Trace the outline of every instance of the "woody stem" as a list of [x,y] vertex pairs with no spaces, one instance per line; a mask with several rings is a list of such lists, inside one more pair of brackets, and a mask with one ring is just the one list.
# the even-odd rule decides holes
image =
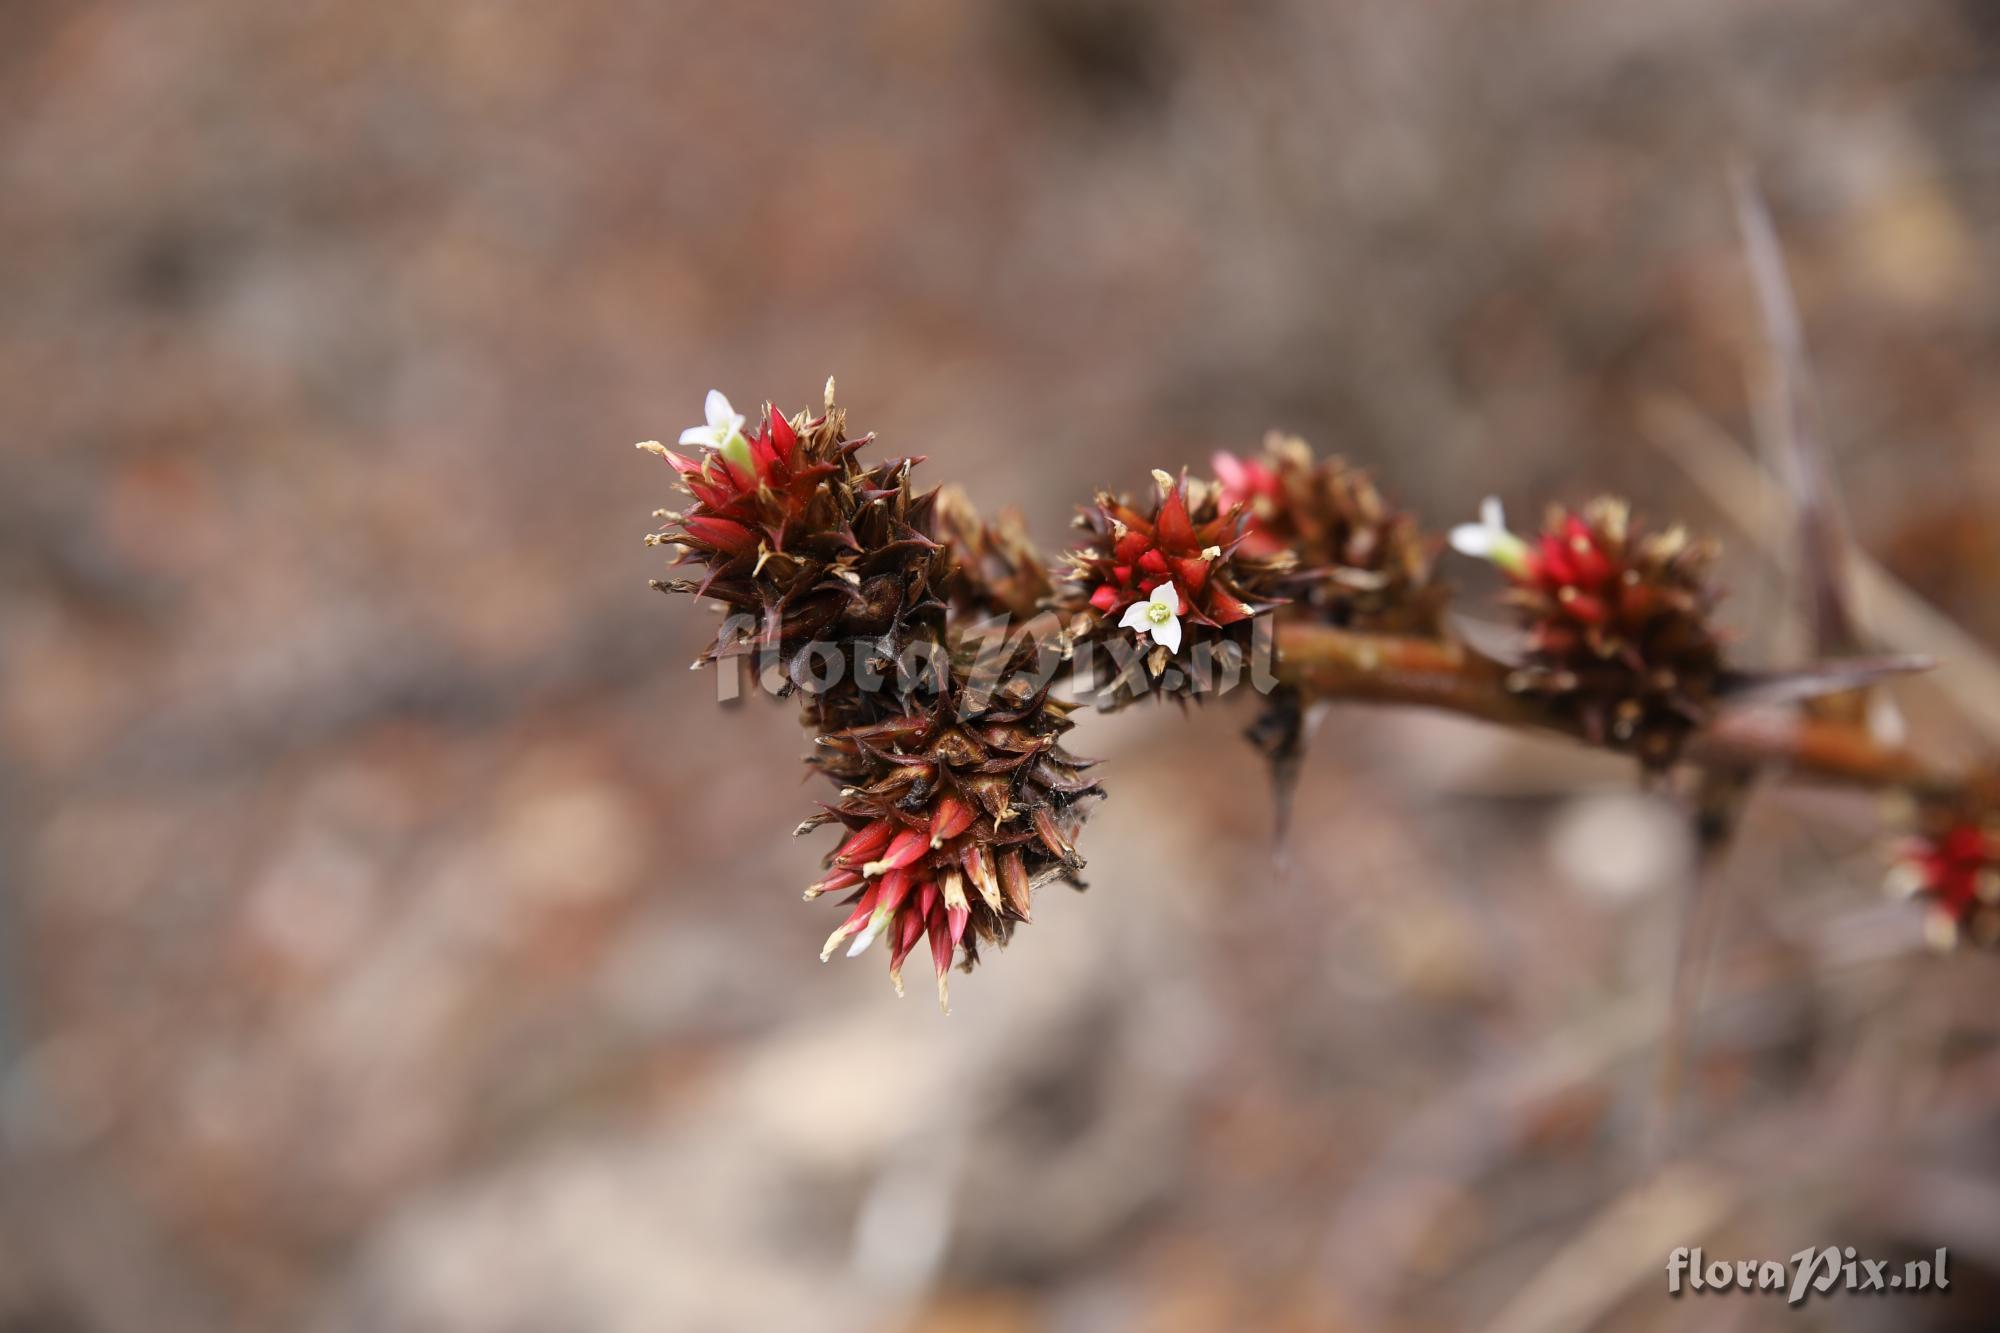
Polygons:
[[[1355,632],[1307,622],[1280,622],[1275,628],[1277,678],[1317,698],[1432,707],[1498,724],[1554,731],[1584,740],[1581,728],[1556,715],[1533,699],[1508,690],[1504,666],[1456,641]],[[1930,763],[1906,748],[1881,744],[1859,725],[1803,715],[1795,710],[1724,711],[1690,740],[1684,756],[1691,761],[1772,769],[1811,779],[1872,788],[1895,788],[1947,796],[1962,787],[1960,775]]]

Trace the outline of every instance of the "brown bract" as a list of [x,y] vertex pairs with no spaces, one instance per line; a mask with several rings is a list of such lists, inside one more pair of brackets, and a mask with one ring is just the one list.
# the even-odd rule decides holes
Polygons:
[[1398,633],[1437,633],[1449,591],[1433,580],[1437,542],[1423,534],[1413,515],[1390,506],[1368,475],[1335,456],[1317,458],[1304,439],[1273,433],[1267,436],[1261,456],[1245,458],[1221,451],[1211,459],[1224,505],[1243,505],[1247,518],[1243,549],[1256,555],[1291,551],[1300,566],[1287,588],[1297,611],[1334,626]]
[[844,893],[851,913],[827,941],[827,954],[849,938],[879,934],[887,940],[898,990],[903,960],[920,939],[929,936],[943,1001],[944,975],[956,946],[968,972],[977,961],[980,943],[1005,945],[1016,925],[1030,920],[1032,890],[1055,878],[1079,887],[1083,862],[1074,848],[1087,800],[1102,790],[1084,771],[1091,765],[1062,748],[1072,709],[1025,680],[1007,682],[982,701],[962,679],[949,696],[900,717],[821,736],[813,763],[842,786],[840,799],[801,825],[801,831],[834,821],[848,833],[827,863],[829,873],[805,894]]
[[995,521],[984,520],[960,487],[947,484],[937,489],[934,510],[938,535],[952,552],[953,564],[946,583],[955,608],[980,616],[1004,616],[1017,623],[1026,622],[1040,610],[1053,590],[1049,574],[1017,511],[1003,510]]

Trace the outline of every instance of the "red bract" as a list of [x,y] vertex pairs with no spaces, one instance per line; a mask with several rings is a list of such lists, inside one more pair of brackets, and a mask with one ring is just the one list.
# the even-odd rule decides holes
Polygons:
[[1272,554],[1287,548],[1290,540],[1291,529],[1284,483],[1275,467],[1263,460],[1239,457],[1219,450],[1212,457],[1211,464],[1215,473],[1222,506],[1229,509],[1242,509],[1247,518],[1241,548],[1254,554]]

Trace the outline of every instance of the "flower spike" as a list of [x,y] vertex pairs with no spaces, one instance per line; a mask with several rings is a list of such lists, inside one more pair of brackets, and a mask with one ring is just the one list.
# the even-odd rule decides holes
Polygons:
[[748,436],[725,396],[712,392],[707,407],[712,425],[682,432],[682,443],[709,446],[695,458],[657,447],[694,503],[678,513],[650,541],[679,546],[679,563],[701,566],[701,578],[659,581],[661,590],[704,596],[739,612],[729,637],[710,646],[702,660],[717,661],[753,648],[774,650],[787,662],[809,642],[883,639],[884,655],[893,659],[919,641],[942,645],[946,615],[948,559],[934,536],[934,494],[911,487],[908,460],[893,459],[865,468],[855,454],[868,440],[847,438],[844,413],[835,406],[816,418],[786,418],[773,407]]
[[[806,696],[802,719],[815,737],[810,764],[835,784],[840,798],[800,824],[799,832],[837,822],[844,833],[805,898],[838,897],[846,914],[820,953],[859,955],[881,939],[898,991],[905,960],[926,943],[944,1001],[944,973],[956,961],[970,970],[982,944],[1002,946],[1028,917],[1030,890],[1057,878],[1080,886],[1075,840],[1098,786],[1061,744],[1074,705],[1047,697],[1034,644],[1020,642],[996,675],[959,623],[998,612],[1031,613],[1049,589],[1046,573],[1016,518],[988,524],[962,499],[914,489],[907,457],[865,466],[855,456],[870,438],[850,439],[829,385],[825,412],[788,418],[768,407],[753,431],[718,390],[707,395],[705,424],[680,433],[684,455],[652,441],[640,447],[663,457],[693,504],[657,513],[666,524],[648,543],[672,545],[700,577],[659,582],[656,587],[711,598],[736,611],[703,659],[769,651],[790,670],[824,645],[866,647],[881,687],[862,687],[859,669]],[[910,679],[895,669],[907,660],[936,666]],[[973,689],[974,667],[989,671]]]
[[[1115,647],[1109,663],[1096,659],[1107,705],[1157,693],[1195,695],[1210,673],[1198,668],[1209,653],[1224,674],[1247,659],[1252,619],[1285,604],[1298,561],[1286,550],[1257,555],[1245,547],[1243,506],[1225,501],[1221,488],[1155,472],[1155,494],[1148,503],[1103,492],[1078,515],[1077,526],[1086,532],[1081,546],[1068,554],[1069,573],[1051,600],[1066,620],[1065,637],[1070,646],[1115,639],[1114,630],[1134,630],[1151,640],[1151,650],[1129,661]],[[1194,656],[1194,669],[1169,670],[1167,663],[1186,647]]]
[[[1934,941],[2000,944],[2000,777],[1972,801],[1969,782],[1850,728],[1825,747],[1732,727],[1734,700],[1797,700],[1921,665],[1915,658],[1835,662],[1777,676],[1729,669],[1713,623],[1712,548],[1676,528],[1649,531],[1609,497],[1574,511],[1553,507],[1538,535],[1513,534],[1497,497],[1447,535],[1453,549],[1501,569],[1520,640],[1486,650],[1444,624],[1448,590],[1432,577],[1441,540],[1386,503],[1367,476],[1288,437],[1268,437],[1261,457],[1216,454],[1212,481],[1154,470],[1152,490],[1136,497],[1100,493],[1078,516],[1082,537],[1054,579],[1015,515],[986,521],[961,494],[913,488],[914,458],[859,462],[872,437],[849,438],[829,380],[823,413],[743,415],[716,389],[706,395],[703,424],[680,432],[680,452],[647,440],[691,503],[654,512],[665,526],[647,538],[693,576],[654,583],[734,610],[701,661],[755,654],[778,666],[779,692],[800,697],[814,767],[839,793],[797,830],[838,824],[841,836],[803,897],[837,899],[844,914],[820,953],[864,954],[879,938],[898,994],[906,962],[928,950],[943,1007],[949,975],[1030,922],[1034,890],[1057,879],[1082,888],[1077,838],[1100,785],[1064,744],[1078,703],[1054,692],[1041,643],[1004,637],[997,662],[987,652],[995,619],[1061,624],[1058,649],[1106,648],[1088,658],[1101,707],[1159,695],[1182,701],[1266,664],[1264,713],[1251,732],[1279,778],[1281,808],[1320,698],[1432,704],[1510,725],[1547,726],[1638,756],[1651,774],[1664,772],[1698,731],[1705,765],[1788,765],[1919,794],[1923,818],[1891,880],[1926,903]],[[822,681],[812,664],[830,646],[855,668]],[[1267,620],[1274,659],[1250,661],[1254,621]]]
[[1576,721],[1589,740],[1633,751],[1655,773],[1671,765],[1688,737],[1713,716],[1725,679],[1720,640],[1708,622],[1716,596],[1707,574],[1716,552],[1712,544],[1693,541],[1680,527],[1649,533],[1633,520],[1625,502],[1604,496],[1575,513],[1555,506],[1533,547],[1506,531],[1497,501],[1488,501],[1481,524],[1462,527],[1452,534],[1458,548],[1481,547],[1508,573],[1512,586],[1507,596],[1526,634],[1527,651],[1507,681],[1513,692],[1544,697],[1557,712]]

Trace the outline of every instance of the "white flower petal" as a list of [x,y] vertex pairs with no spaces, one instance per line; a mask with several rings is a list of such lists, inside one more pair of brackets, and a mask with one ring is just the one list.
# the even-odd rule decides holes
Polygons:
[[720,446],[716,430],[705,426],[686,428],[681,434],[678,442],[682,445],[690,445],[714,448]]
[[1471,557],[1484,559],[1489,558],[1496,547],[1494,528],[1484,524],[1463,524],[1453,527],[1449,535],[1449,543],[1454,550]]
[[1182,608],[1181,601],[1172,582],[1168,581],[1158,586],[1151,595],[1151,602],[1166,606],[1174,615],[1180,615]]
[[1180,649],[1182,641],[1182,627],[1179,619],[1171,619],[1164,623],[1151,627],[1152,636],[1155,642],[1167,648],[1169,653],[1177,654]]
[[719,433],[726,434],[726,430],[720,429],[732,424],[740,425],[743,419],[740,415],[735,414],[731,403],[723,393],[716,389],[710,389],[706,395],[704,407],[707,423],[712,428],[717,428]]
[[1481,506],[1481,524],[1487,528],[1503,531],[1507,528],[1501,500],[1495,496],[1489,496],[1484,499]]
[[1119,624],[1120,628],[1142,630],[1149,628],[1147,614],[1148,602],[1135,602],[1127,607]]

